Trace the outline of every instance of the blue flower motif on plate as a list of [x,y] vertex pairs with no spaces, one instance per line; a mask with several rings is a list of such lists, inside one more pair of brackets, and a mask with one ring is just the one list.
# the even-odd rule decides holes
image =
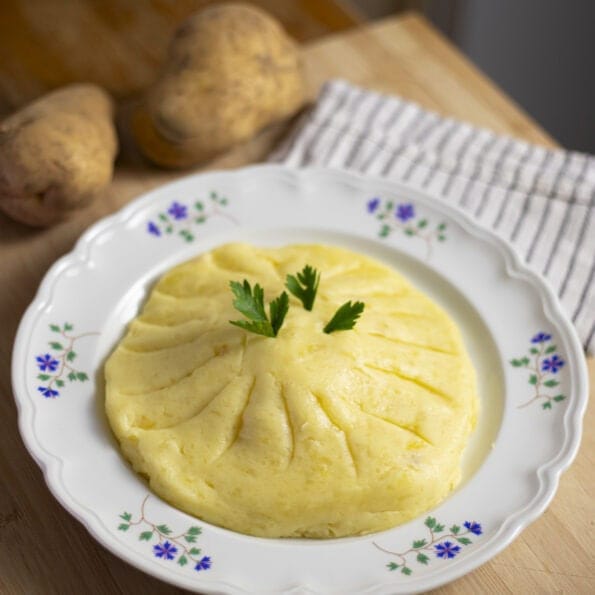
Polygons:
[[556,354],[551,357],[543,360],[542,365],[542,371],[548,371],[552,373],[556,374],[560,368],[564,366],[565,362]]
[[211,568],[211,558],[208,556],[204,556],[196,563],[195,568],[196,571],[207,570]]
[[546,333],[542,332],[538,332],[531,340],[531,342],[535,344],[538,343],[543,343],[548,341],[552,338],[551,334]]
[[514,367],[527,369],[529,373],[528,383],[533,387],[531,397],[517,408],[524,408],[535,402],[541,402],[542,410],[551,410],[554,404],[565,400],[566,396],[562,394],[555,394],[559,389],[553,391],[560,383],[556,376],[565,363],[561,356],[556,353],[558,347],[552,342],[552,333],[540,331],[531,338],[531,345],[527,355],[511,359],[510,364]]
[[49,325],[50,330],[55,334],[53,340],[47,342],[55,354],[45,353],[35,357],[36,365],[39,370],[36,378],[46,384],[36,388],[46,399],[53,399],[60,396],[60,390],[69,382],[86,382],[89,378],[88,374],[79,368],[74,363],[78,356],[75,346],[81,338],[99,334],[95,332],[89,332],[73,335],[74,326],[67,322],[62,325],[54,324]]
[[46,398],[54,398],[58,396],[59,396],[59,392],[49,387],[47,387],[40,386],[36,389]]
[[46,353],[46,354],[35,357],[38,364],[39,369],[43,372],[48,371],[52,372],[56,371],[60,362],[50,355]]
[[446,239],[446,223],[442,222],[435,226],[423,216],[419,216],[413,203],[402,203],[396,204],[391,200],[384,200],[379,197],[373,197],[366,202],[366,211],[381,223],[378,234],[380,238],[386,238],[394,232],[400,232],[409,237],[416,237],[424,241],[426,248],[426,257],[430,258],[435,240],[443,243]]
[[404,223],[415,217],[415,213],[414,206],[410,203],[405,204],[401,204],[397,205],[395,213],[395,217]]
[[367,209],[368,213],[373,213],[377,210],[380,205],[381,201],[381,199],[377,197],[370,199],[367,203]]
[[147,501],[149,497],[148,494],[142,502],[137,520],[133,519],[132,513],[126,511],[120,515],[121,522],[117,527],[118,531],[127,532],[133,527],[138,527],[140,531],[138,535],[138,540],[149,542],[156,539],[157,543],[152,546],[153,556],[165,560],[175,560],[178,565],[182,567],[192,564],[196,572],[205,571],[212,567],[212,557],[202,555],[201,549],[194,546],[202,532],[201,526],[191,526],[182,533],[175,535],[170,527],[166,524],[158,524],[149,519],[145,511]]
[[454,558],[461,549],[461,547],[449,541],[445,541],[434,546],[437,557],[442,558]]
[[419,564],[426,566],[432,561],[431,554],[435,554],[436,558],[447,560],[453,558],[461,552],[463,546],[470,546],[473,542],[469,535],[480,536],[483,532],[481,524],[475,521],[464,521],[463,528],[455,523],[447,530],[446,525],[439,522],[433,517],[428,517],[423,521],[429,535],[425,538],[414,540],[409,548],[401,551],[393,551],[380,546],[374,542],[374,546],[379,550],[396,558],[396,560],[388,563],[387,568],[391,571],[399,570],[403,575],[410,575],[414,572],[410,565],[413,559]]
[[188,215],[187,213],[188,207],[176,201],[174,201],[171,205],[167,211],[169,215],[170,215],[176,220],[181,220],[186,219]]
[[176,547],[168,541],[166,541],[162,544],[160,543],[153,546],[154,554],[156,557],[161,558],[168,560],[172,560],[175,558],[175,554],[178,552],[178,548]]
[[158,237],[161,236],[161,231],[159,227],[153,222],[149,221],[147,225],[147,232]]
[[206,200],[196,200],[187,204],[177,200],[171,202],[167,208],[156,215],[155,220],[149,220],[146,225],[146,230],[148,234],[158,238],[170,235],[176,235],[189,243],[195,240],[196,232],[196,226],[204,224],[210,219],[218,217],[227,219],[237,225],[237,220],[223,209],[228,205],[228,199],[213,191]]
[[472,533],[477,536],[478,536],[482,534],[482,528],[481,524],[474,521],[465,521],[464,523],[464,527],[470,531]]

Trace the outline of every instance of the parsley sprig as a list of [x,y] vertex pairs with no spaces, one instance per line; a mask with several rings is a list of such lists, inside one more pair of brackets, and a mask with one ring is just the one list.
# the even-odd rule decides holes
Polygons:
[[[269,317],[266,313],[264,302],[264,292],[261,286],[256,283],[253,289],[248,281],[244,279],[243,283],[230,280],[230,287],[234,295],[233,306],[249,320],[228,321],[232,324],[251,332],[269,337],[276,337],[283,323],[289,308],[289,295],[284,291],[269,304]],[[286,289],[301,301],[306,310],[311,311],[313,306],[320,281],[320,273],[310,265],[306,265],[297,275],[286,275]],[[322,331],[327,334],[337,331],[353,329],[357,321],[363,312],[365,306],[363,302],[353,302],[349,301],[340,306]]]
[[307,264],[301,272],[297,273],[297,277],[293,275],[287,275],[285,285],[289,292],[299,299],[306,310],[311,311],[313,307],[320,280],[320,275],[317,270]]
[[363,312],[365,306],[363,302],[357,301],[353,303],[349,301],[340,306],[331,319],[326,325],[323,330],[325,333],[329,334],[336,331],[353,329],[358,319]]
[[228,321],[234,325],[254,333],[269,337],[276,337],[288,311],[289,303],[288,294],[284,291],[269,304],[269,318],[266,313],[264,303],[264,293],[262,287],[256,283],[253,290],[248,280],[244,280],[243,284],[239,282],[231,281],[230,286],[235,298],[232,305],[249,320]]

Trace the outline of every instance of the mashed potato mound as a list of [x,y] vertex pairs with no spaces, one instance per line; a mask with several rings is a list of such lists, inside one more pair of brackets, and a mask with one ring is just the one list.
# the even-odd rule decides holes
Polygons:
[[[172,269],[156,285],[140,314],[106,363],[106,411],[114,432],[135,470],[148,476],[152,490],[171,504],[210,523],[243,533],[269,537],[332,537],[363,534],[386,529],[420,515],[443,500],[460,480],[460,458],[476,418],[477,399],[474,372],[457,327],[444,311],[392,269],[366,257],[340,248],[317,245],[297,245],[276,249],[264,249],[242,244],[228,244]],[[307,263],[321,271],[321,281],[313,312],[306,311],[292,295],[286,320],[276,339],[249,333],[228,323],[244,317],[233,308],[229,280],[257,282],[264,288],[267,304],[284,289],[285,276],[300,271]],[[353,330],[325,334],[322,329],[339,306],[349,300],[365,301],[365,311]]]

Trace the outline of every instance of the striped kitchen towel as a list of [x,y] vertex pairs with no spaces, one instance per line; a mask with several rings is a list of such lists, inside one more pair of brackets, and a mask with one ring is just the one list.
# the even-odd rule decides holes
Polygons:
[[505,136],[424,110],[414,103],[368,91],[342,81],[331,81],[324,86],[315,105],[269,159],[295,167],[324,166],[347,169],[383,176],[419,187],[447,201],[458,205],[512,244],[529,265],[548,279],[571,317],[588,352],[595,353],[595,157],[580,153],[549,149]]

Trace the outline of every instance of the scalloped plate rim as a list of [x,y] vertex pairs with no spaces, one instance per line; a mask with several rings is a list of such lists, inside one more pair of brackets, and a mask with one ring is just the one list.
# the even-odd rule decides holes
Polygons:
[[[250,176],[255,173],[290,178],[295,182],[302,178],[319,175],[340,178],[349,183],[373,184],[376,190],[385,188],[389,191],[409,193],[412,197],[453,218],[468,232],[496,248],[504,260],[507,275],[526,280],[538,294],[546,317],[556,319],[566,334],[564,339],[569,351],[566,356],[577,355],[574,382],[578,387],[576,400],[567,407],[563,417],[564,439],[556,455],[537,469],[540,488],[529,503],[506,519],[498,531],[486,541],[477,544],[473,554],[445,568],[435,569],[419,577],[419,582],[432,582],[425,585],[411,585],[413,593],[440,586],[457,579],[491,559],[511,543],[519,533],[542,514],[555,495],[561,475],[571,464],[579,449],[582,430],[582,422],[588,399],[588,378],[584,354],[575,330],[554,293],[545,279],[522,262],[509,243],[475,221],[463,210],[421,190],[378,177],[330,168],[295,169],[279,165],[254,165],[234,170],[218,170],[191,174],[152,189],[134,199],[114,213],[95,222],[80,237],[71,251],[57,260],[45,274],[32,301],[21,318],[12,353],[12,373],[13,389],[18,412],[18,425],[25,446],[42,470],[49,489],[62,506],[84,525],[91,535],[110,551],[130,564],[155,577],[188,589],[209,589],[210,593],[226,592],[247,593],[246,589],[227,581],[203,579],[200,584],[190,579],[184,580],[161,567],[149,564],[137,551],[115,546],[112,534],[104,534],[106,527],[95,515],[68,493],[62,479],[63,460],[45,450],[32,429],[36,411],[28,399],[21,399],[16,396],[19,391],[21,352],[25,351],[25,332],[38,312],[51,301],[51,292],[64,268],[77,262],[87,262],[94,242],[114,224],[127,222],[162,192],[197,179],[224,176]],[[351,592],[390,593],[394,583],[377,582]],[[318,593],[306,584],[287,586],[283,593],[305,592]]]

